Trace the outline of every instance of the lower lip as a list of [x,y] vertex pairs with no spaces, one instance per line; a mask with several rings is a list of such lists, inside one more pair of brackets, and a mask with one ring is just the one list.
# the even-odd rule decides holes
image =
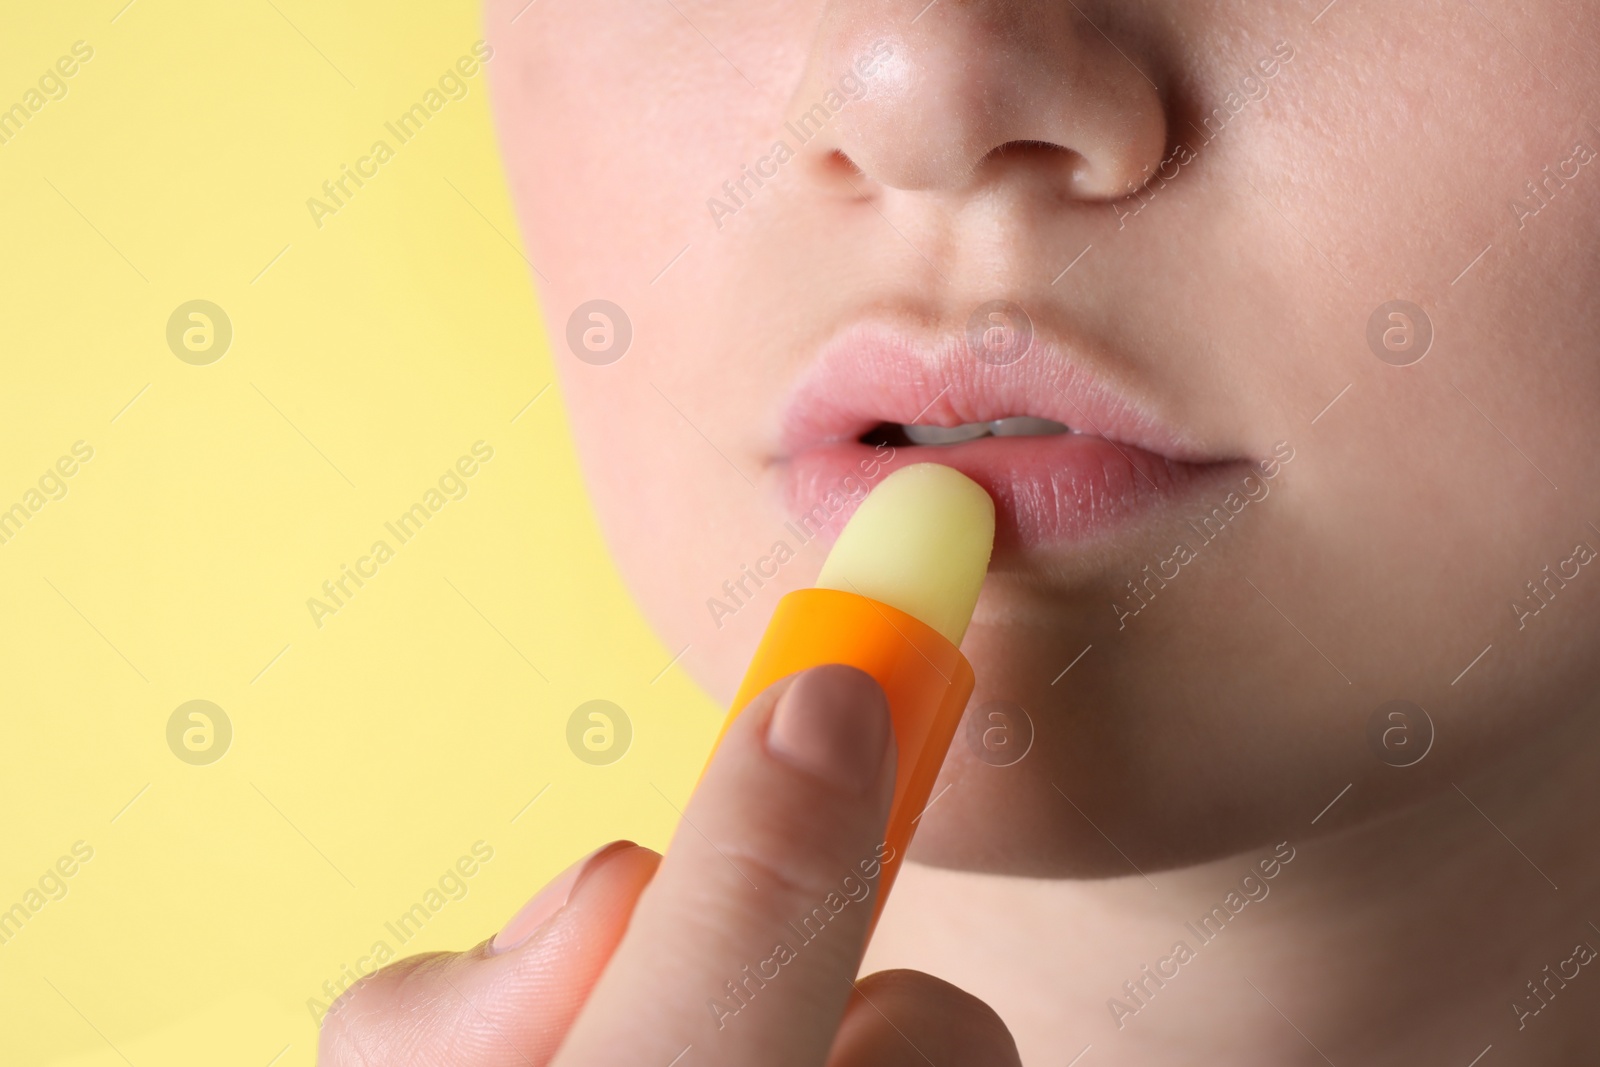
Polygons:
[[994,499],[997,511],[996,552],[1087,541],[1109,535],[1132,520],[1186,495],[1238,465],[1234,463],[1195,464],[1178,461],[1091,435],[1061,434],[1029,437],[992,437],[946,446],[873,446],[854,441],[831,443],[802,451],[787,460],[784,487],[790,512],[831,542],[858,503],[863,491],[899,467],[932,461],[957,469],[983,486]]

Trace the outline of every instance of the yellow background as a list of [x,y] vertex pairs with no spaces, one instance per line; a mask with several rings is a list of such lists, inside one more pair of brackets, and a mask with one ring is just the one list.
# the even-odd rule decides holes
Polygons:
[[[577,474],[558,393],[553,374],[494,141],[484,71],[403,147],[382,130],[484,36],[477,4],[312,3],[307,0],[99,0],[91,4],[11,5],[0,41],[0,108],[17,101],[79,39],[95,54],[0,152],[0,352],[0,509],[17,502],[80,439],[95,453],[0,551],[3,774],[0,778],[0,910],[15,904],[80,839],[95,855],[0,951],[0,1063],[311,1065],[316,1029],[306,1003],[370,949],[480,839],[495,854],[401,951],[464,947],[492,934],[543,882],[588,848],[619,835],[662,847],[721,719],[647,630],[606,558]],[[590,767],[567,749],[566,720],[580,703],[598,697],[626,708],[636,735],[620,763]],[[168,316],[191,299],[215,301],[234,325],[230,350],[206,367],[180,362],[165,341]],[[168,717],[192,699],[215,701],[233,723],[232,745],[217,763],[189,766],[167,747]],[[480,439],[495,450],[468,486],[403,547],[383,530]],[[319,230],[305,203],[382,136],[397,153]],[[382,537],[397,553],[319,630],[305,602]]]

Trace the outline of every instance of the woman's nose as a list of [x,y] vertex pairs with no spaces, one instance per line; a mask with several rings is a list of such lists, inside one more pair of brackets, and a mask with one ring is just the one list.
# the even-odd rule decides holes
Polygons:
[[992,179],[1020,154],[1036,163],[1041,152],[1057,158],[1060,188],[1068,197],[1115,200],[1142,186],[1160,162],[1166,145],[1166,119],[1160,92],[1147,74],[1071,0],[829,0],[792,111],[798,116],[825,93],[861,82],[862,94],[842,108],[828,128],[825,146],[845,155],[868,179],[904,190],[960,191]]

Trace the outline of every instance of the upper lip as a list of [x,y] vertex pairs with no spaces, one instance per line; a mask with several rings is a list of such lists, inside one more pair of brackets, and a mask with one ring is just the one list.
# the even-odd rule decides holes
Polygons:
[[960,334],[944,337],[882,323],[859,323],[844,330],[825,343],[818,359],[797,381],[781,414],[780,447],[785,458],[827,444],[856,440],[882,423],[955,425],[1025,415],[1051,419],[1084,433],[1181,462],[1208,463],[1230,459],[1207,449],[1154,413],[1152,404],[1115,385],[1094,366],[1100,362],[1084,346],[1066,343],[1050,334],[1037,333],[1025,357],[1004,367],[986,363],[971,352]]

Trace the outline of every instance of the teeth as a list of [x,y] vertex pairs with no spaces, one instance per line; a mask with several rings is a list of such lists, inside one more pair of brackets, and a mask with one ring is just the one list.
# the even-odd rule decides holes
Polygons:
[[988,424],[991,434],[1001,437],[1012,436],[1035,436],[1054,435],[1069,432],[1069,426],[1048,419],[1028,416],[997,419]]
[[949,445],[990,436],[991,431],[988,423],[969,423],[954,427],[946,427],[910,424],[903,427],[907,439],[914,445]]
[[953,427],[908,424],[901,427],[910,444],[934,446],[955,444],[990,436],[1003,437],[1056,435],[1070,432],[1070,427],[1052,420],[1029,416],[1002,418],[986,422],[968,423]]

